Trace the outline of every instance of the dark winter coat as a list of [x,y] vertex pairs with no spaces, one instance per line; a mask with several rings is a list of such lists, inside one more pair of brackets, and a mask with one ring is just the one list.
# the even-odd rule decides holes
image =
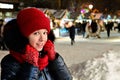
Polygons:
[[75,36],[75,26],[71,26],[69,29],[69,35],[72,40],[74,40]]
[[96,33],[96,32],[98,28],[97,24],[94,20],[91,24],[92,33]]
[[2,59],[1,64],[1,80],[72,80],[72,77],[65,63],[64,62],[63,58],[57,53],[56,58],[54,61],[49,62],[49,64],[45,69],[41,71],[36,67],[26,62],[21,64],[10,54],[9,54]]

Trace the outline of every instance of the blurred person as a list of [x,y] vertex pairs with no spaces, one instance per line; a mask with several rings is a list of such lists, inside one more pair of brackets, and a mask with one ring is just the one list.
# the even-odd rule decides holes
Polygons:
[[67,28],[69,32],[69,36],[71,40],[71,44],[72,46],[75,42],[75,27],[73,23],[74,22],[68,22],[67,24]]
[[118,31],[120,34],[120,23],[118,23]]
[[110,21],[106,24],[105,28],[106,26],[107,34],[108,39],[110,37],[110,33],[112,29],[113,25],[113,22]]
[[14,19],[8,22],[4,27],[4,33],[3,31],[4,40],[6,44],[9,49],[9,54],[4,57],[1,62],[1,80],[72,80],[72,77],[65,63],[63,58],[55,50],[54,45],[51,40],[49,40],[48,36],[50,32],[50,23],[49,19],[45,16],[43,12],[36,8],[32,7],[30,8],[26,8],[20,11],[17,16],[17,19]]
[[88,22],[84,21],[83,22],[81,26],[81,29],[83,37],[84,39],[85,35],[86,29],[85,31],[87,23]]
[[81,25],[82,27],[82,23],[81,22],[77,22],[75,25],[77,30],[76,32],[79,36],[81,34],[82,30]]
[[91,24],[88,23],[86,26],[86,30],[87,34],[86,38],[89,38],[90,36],[93,37],[101,38],[100,35],[100,27],[97,23],[96,20],[92,20]]
[[92,20],[91,25],[92,33],[95,33],[96,32],[98,28],[97,23],[95,20]]
[[4,21],[3,19],[0,19],[0,50],[7,50],[7,48],[4,43],[3,38],[3,34],[2,36],[3,31]]

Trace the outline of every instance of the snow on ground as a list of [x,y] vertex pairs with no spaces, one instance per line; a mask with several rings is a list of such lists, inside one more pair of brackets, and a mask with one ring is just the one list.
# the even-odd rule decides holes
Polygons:
[[72,65],[70,68],[71,73],[73,76],[73,80],[120,80],[120,76],[119,78],[120,72],[120,55],[118,51],[117,52],[112,50],[109,50],[109,51],[102,53],[104,54],[100,56],[92,59],[90,60],[88,60],[79,64]]

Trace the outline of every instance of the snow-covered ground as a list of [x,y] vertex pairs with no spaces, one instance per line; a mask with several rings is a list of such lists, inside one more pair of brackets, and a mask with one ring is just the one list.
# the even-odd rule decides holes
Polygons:
[[91,59],[79,64],[72,65],[70,68],[70,70],[73,76],[74,80],[120,80],[120,76],[119,78],[120,72],[120,54],[119,54],[120,52],[110,51],[112,50],[105,52],[104,54],[98,57]]
[[105,33],[103,33],[102,36],[102,38],[100,39],[95,38],[83,39],[82,36],[77,36],[76,39],[76,43],[72,46],[70,45],[70,41],[69,37],[64,38],[60,39],[57,40],[55,44],[56,46],[56,50],[63,56],[65,61],[69,68],[73,77],[73,80],[120,80],[120,76],[119,78],[120,72],[120,36],[119,38],[120,34],[119,33],[111,34],[111,37],[109,38],[107,38]]

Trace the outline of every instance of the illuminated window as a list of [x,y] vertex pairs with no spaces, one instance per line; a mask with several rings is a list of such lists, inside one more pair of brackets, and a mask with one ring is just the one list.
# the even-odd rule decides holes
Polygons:
[[13,7],[14,9],[13,4],[8,4],[0,3],[0,8],[3,9],[13,9]]

